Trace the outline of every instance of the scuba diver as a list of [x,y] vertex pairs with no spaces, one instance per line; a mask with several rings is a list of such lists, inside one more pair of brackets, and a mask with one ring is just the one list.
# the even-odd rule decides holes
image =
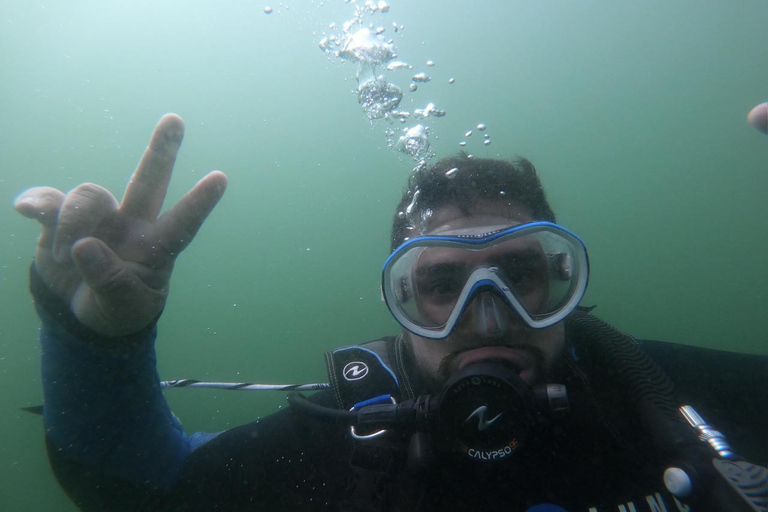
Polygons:
[[649,341],[643,343],[605,324],[580,305],[589,279],[589,260],[583,240],[557,222],[532,163],[522,159],[512,162],[459,155],[412,174],[394,217],[390,253],[382,272],[382,298],[402,329],[400,334],[326,353],[330,389],[310,395],[290,394],[288,409],[221,433],[186,434],[163,398],[155,357],[156,323],[166,303],[175,258],[188,245],[226,190],[226,175],[211,172],[169,211],[159,215],[185,128],[179,116],[167,115],[160,121],[121,202],[100,186],[85,183],[67,194],[48,187],[31,188],[16,198],[17,211],[42,223],[42,232],[30,274],[30,286],[40,318],[46,442],[53,470],[68,495],[82,510],[139,511],[279,510],[406,511],[493,510],[552,512],[765,510],[767,504],[768,423],[765,358]]

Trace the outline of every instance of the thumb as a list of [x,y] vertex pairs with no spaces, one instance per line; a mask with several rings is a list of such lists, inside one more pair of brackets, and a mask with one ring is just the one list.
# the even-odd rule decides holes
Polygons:
[[80,240],[72,246],[72,257],[78,271],[87,285],[97,293],[122,288],[131,280],[126,270],[125,264],[105,243],[95,237],[88,237]]
[[85,325],[96,331],[109,336],[125,335],[139,331],[151,322],[162,309],[165,299],[162,292],[148,289],[134,271],[101,240],[89,236],[76,242],[71,249],[72,259],[84,282],[84,286],[78,288],[71,300],[71,308],[76,317]]

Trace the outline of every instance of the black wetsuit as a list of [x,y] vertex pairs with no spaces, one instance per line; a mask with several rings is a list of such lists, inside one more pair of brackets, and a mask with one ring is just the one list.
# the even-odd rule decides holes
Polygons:
[[[605,367],[576,339],[590,334],[565,322],[569,352],[554,370],[555,380],[568,386],[572,412],[567,419],[540,429],[514,456],[499,462],[475,461],[442,446],[435,447],[435,457],[425,468],[407,469],[406,441],[394,431],[375,443],[358,443],[350,437],[348,427],[289,408],[259,420],[218,434],[186,436],[163,400],[154,364],[154,328],[120,340],[102,340],[74,320],[65,307],[33,277],[33,290],[42,319],[43,367],[47,440],[52,466],[64,489],[83,510],[150,511],[418,510],[423,511],[477,510],[591,512],[689,510],[664,489],[662,477],[666,462],[655,439],[622,388],[620,370]],[[676,383],[678,395],[729,437],[734,450],[763,467],[768,463],[768,393],[766,383],[768,358],[708,350],[657,342],[643,342],[644,348]],[[393,338],[387,339],[413,395],[421,393],[406,346]],[[329,390],[313,395],[312,401],[337,408],[337,397]]]

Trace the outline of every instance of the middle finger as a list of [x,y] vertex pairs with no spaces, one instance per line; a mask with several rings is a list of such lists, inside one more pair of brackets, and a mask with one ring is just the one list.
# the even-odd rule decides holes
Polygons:
[[166,114],[158,123],[154,131],[149,144],[138,166],[129,183],[120,208],[121,212],[153,222],[157,217],[161,209],[166,194],[176,157],[184,135],[184,125],[182,119],[174,114]]

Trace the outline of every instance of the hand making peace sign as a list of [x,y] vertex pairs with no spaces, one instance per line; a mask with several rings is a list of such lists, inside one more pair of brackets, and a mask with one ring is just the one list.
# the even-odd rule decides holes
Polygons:
[[35,264],[42,279],[55,294],[67,302],[75,316],[86,326],[106,336],[119,336],[137,332],[152,322],[162,310],[167,299],[170,279],[176,257],[192,240],[204,221],[221,198],[227,186],[226,174],[218,171],[211,172],[201,180],[171,209],[160,215],[176,157],[183,138],[184,124],[180,117],[169,113],[161,119],[155,129],[149,144],[120,202],[106,189],[91,183],[82,184],[66,194],[51,187],[36,187],[23,192],[15,201],[15,209],[24,216],[37,219],[43,227],[36,251]]

